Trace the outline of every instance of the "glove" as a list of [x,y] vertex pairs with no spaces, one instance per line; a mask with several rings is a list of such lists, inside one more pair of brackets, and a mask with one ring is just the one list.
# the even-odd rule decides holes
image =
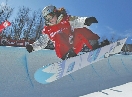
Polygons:
[[88,17],[90,18],[86,18],[85,21],[84,25],[90,26],[92,23],[98,23],[98,22],[95,17]]
[[28,44],[27,46],[26,44],[26,48],[29,53],[33,51],[33,47],[32,46]]

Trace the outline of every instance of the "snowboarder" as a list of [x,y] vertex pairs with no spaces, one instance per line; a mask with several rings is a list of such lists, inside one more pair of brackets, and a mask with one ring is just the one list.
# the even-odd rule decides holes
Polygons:
[[44,29],[42,31],[42,36],[36,41],[32,44],[27,45],[26,48],[29,53],[33,51],[36,51],[42,49],[46,47],[49,40],[53,41],[54,43],[55,49],[57,56],[63,60],[64,60],[67,58],[76,56],[82,49],[82,48],[84,44],[89,47],[92,51],[92,47],[90,44],[89,40],[98,40],[99,38],[100,37],[96,34],[95,34],[90,30],[85,27],[92,25],[90,24],[94,23],[98,23],[98,22],[95,17],[79,17],[68,15],[65,9],[63,8],[58,9],[54,6],[51,5],[46,7],[42,10],[42,16],[44,17],[45,23]]

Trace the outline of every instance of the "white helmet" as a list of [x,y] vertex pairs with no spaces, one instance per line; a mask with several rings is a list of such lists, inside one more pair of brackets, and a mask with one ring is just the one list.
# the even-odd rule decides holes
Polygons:
[[46,16],[51,13],[55,13],[56,9],[56,7],[51,5],[46,7],[42,10],[42,15],[44,18],[45,20],[46,18]]

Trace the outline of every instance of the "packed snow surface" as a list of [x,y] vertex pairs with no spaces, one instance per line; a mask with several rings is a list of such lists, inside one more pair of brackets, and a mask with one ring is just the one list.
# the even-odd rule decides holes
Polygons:
[[[127,95],[132,95],[131,90],[132,92],[132,56],[130,55],[116,55],[100,61],[90,65],[71,74],[51,83],[45,85],[41,84],[36,81],[35,82],[34,75],[35,71],[44,65],[60,61],[61,59],[58,58],[55,53],[54,50],[46,50],[46,49],[30,53],[27,52],[25,48],[17,47],[8,47],[0,46],[0,97],[107,97],[126,97],[131,97]],[[123,92],[125,96],[120,96],[123,95]]]

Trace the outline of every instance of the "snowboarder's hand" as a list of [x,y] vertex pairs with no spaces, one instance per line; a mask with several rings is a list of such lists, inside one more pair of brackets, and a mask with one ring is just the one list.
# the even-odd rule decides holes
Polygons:
[[28,44],[27,46],[26,44],[26,48],[29,53],[33,51],[33,47],[32,46]]
[[88,26],[89,26],[93,23],[98,23],[98,22],[95,17],[90,17],[85,19],[85,23],[84,24]]

